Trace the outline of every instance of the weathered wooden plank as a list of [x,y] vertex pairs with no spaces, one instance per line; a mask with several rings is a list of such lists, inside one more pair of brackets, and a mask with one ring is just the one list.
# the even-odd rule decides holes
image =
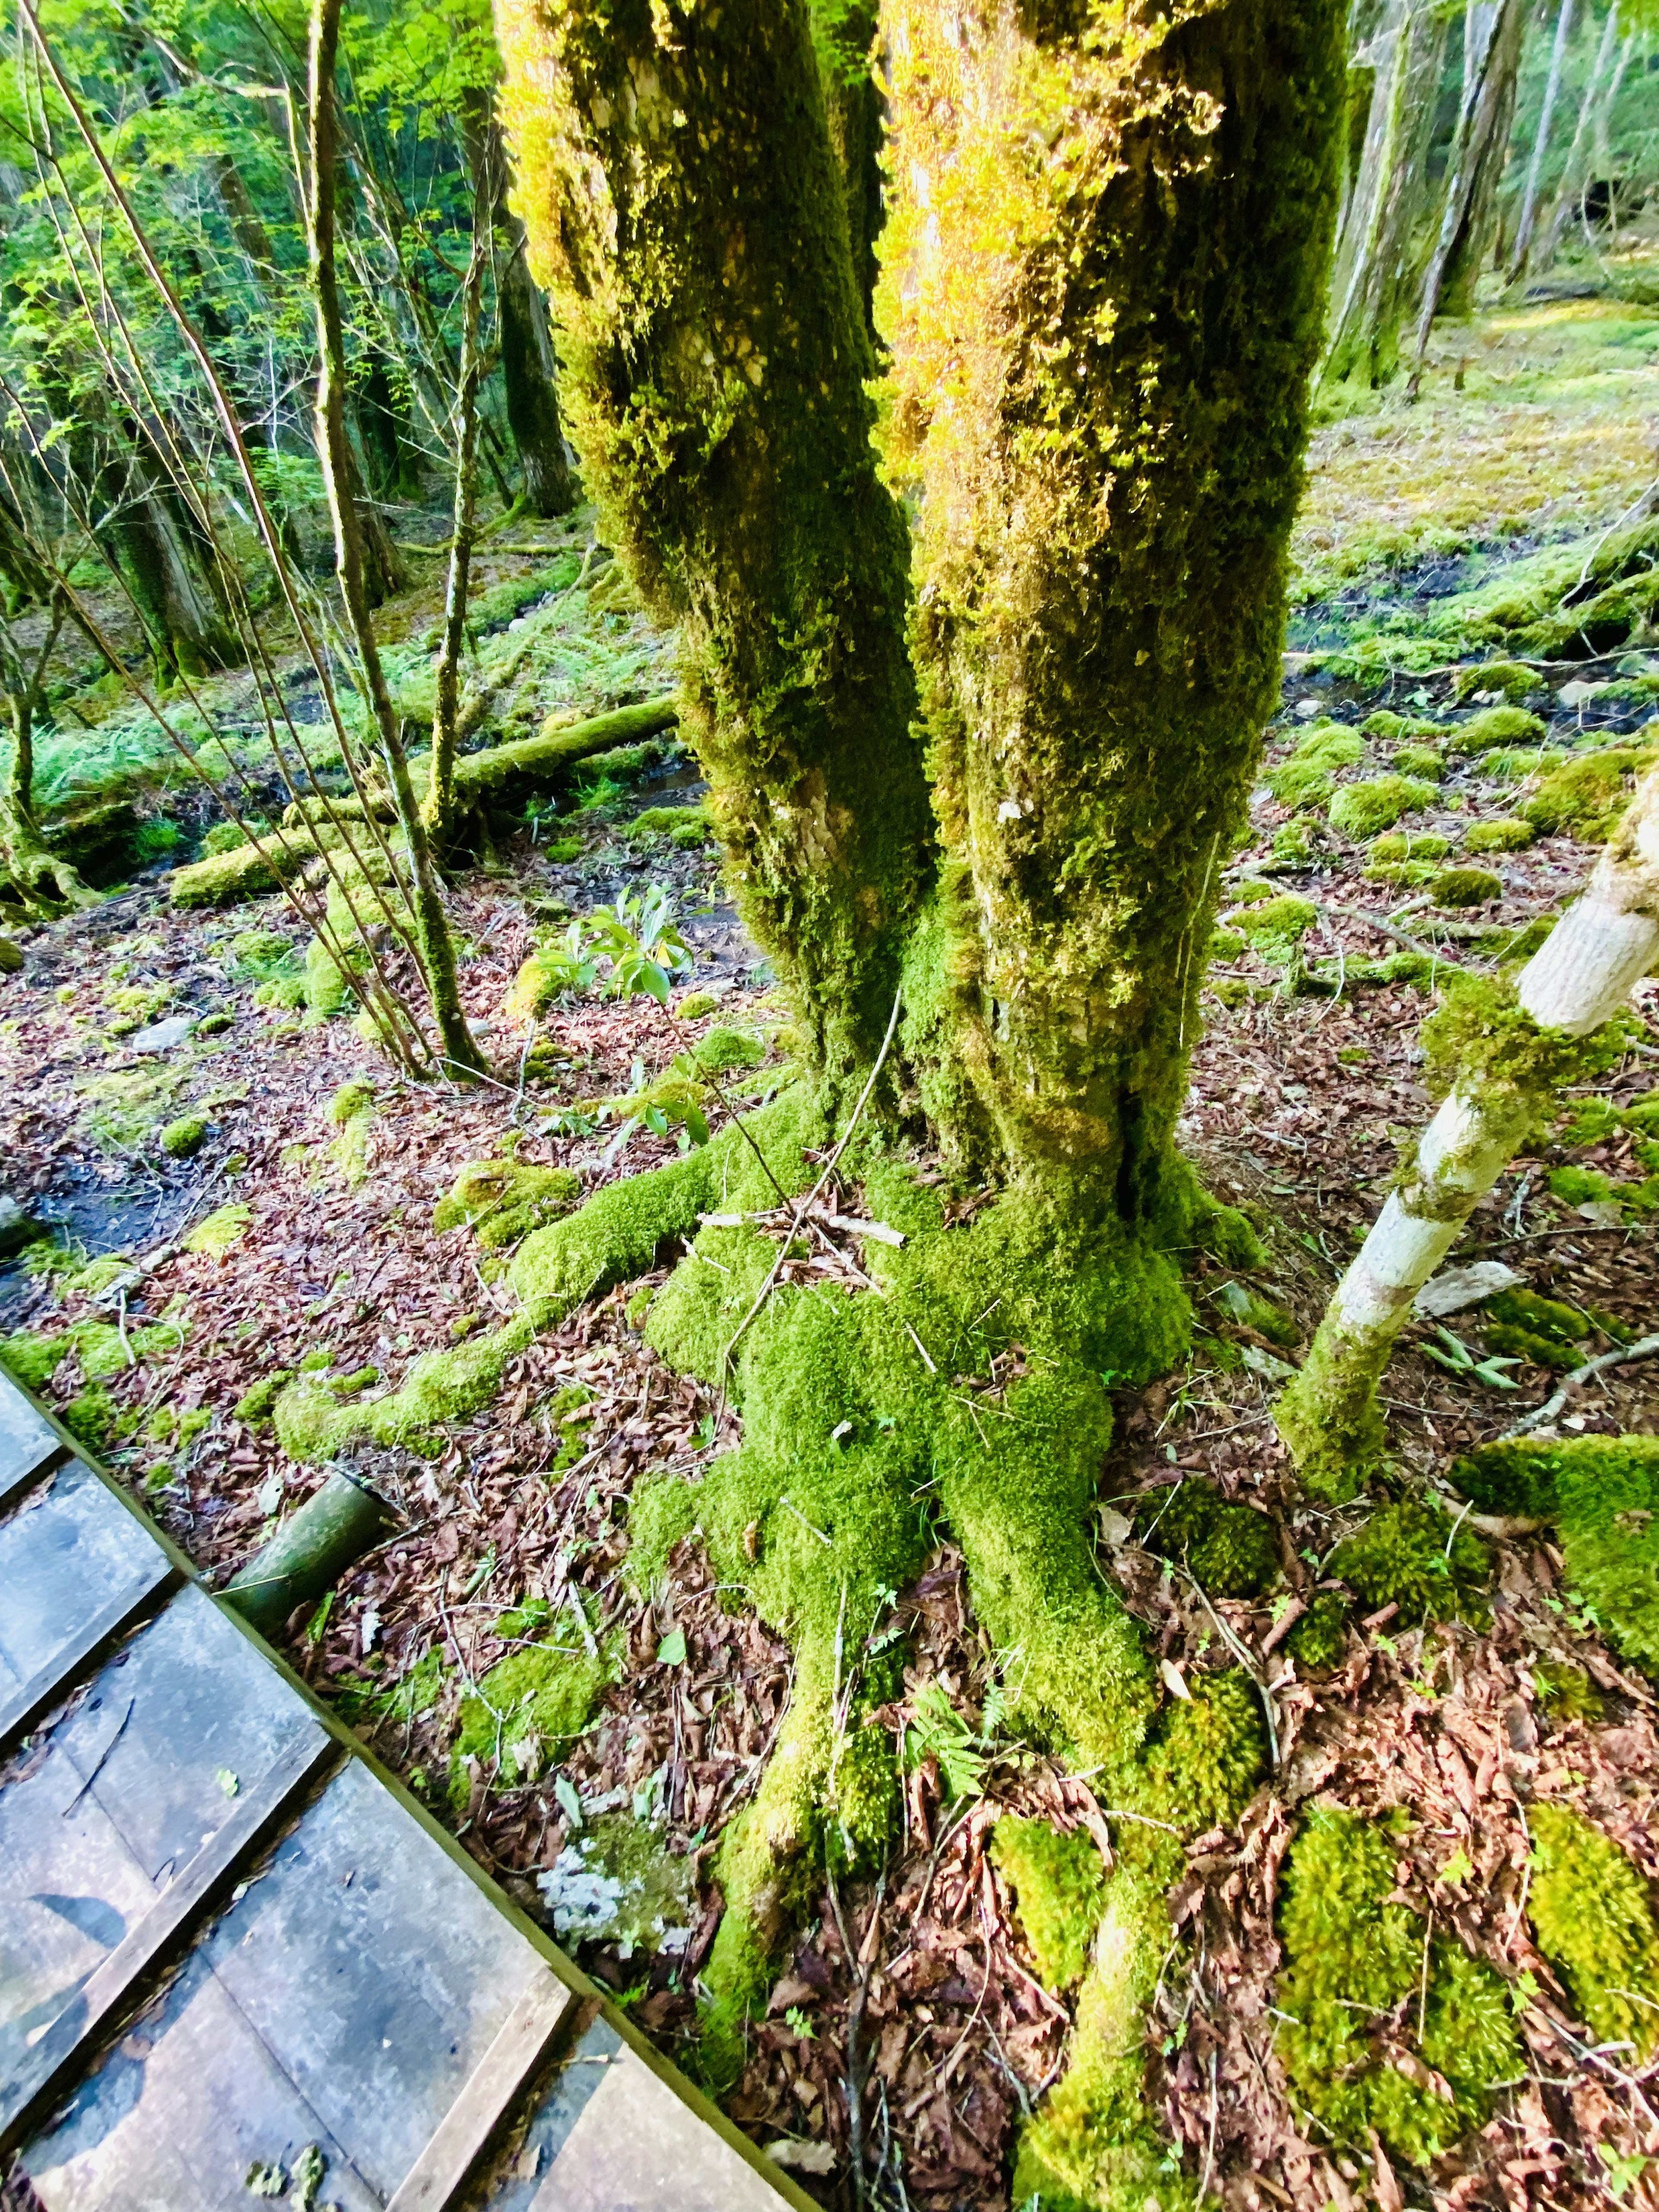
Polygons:
[[0,1696],[0,1747],[27,1729],[64,1695],[106,1643],[135,1621],[159,1589],[176,1578],[176,1571],[164,1553],[157,1552],[97,1607],[81,1618],[71,1635],[59,1645],[50,1659],[9,1695]]
[[476,2070],[390,2202],[386,2212],[450,2212],[491,2136],[514,2106],[576,2002],[573,1992],[546,1970],[525,1992]]
[[32,2116],[83,2063],[108,2022],[131,1998],[140,1982],[159,1965],[193,1920],[229,1882],[244,1857],[326,1762],[337,1756],[337,1747],[325,1730],[307,1719],[267,1771],[143,1917],[86,1980],[76,2001],[64,2009],[0,2083],[0,2155],[15,2148]]
[[67,1451],[58,1433],[9,1376],[0,1370],[0,1509],[37,1477],[39,1473]]
[[43,1478],[0,1522],[0,1697],[44,1672],[63,1653],[84,1644],[83,1631],[94,1614],[102,1614],[113,1594],[167,1562],[166,1550],[94,1470],[76,1460]]

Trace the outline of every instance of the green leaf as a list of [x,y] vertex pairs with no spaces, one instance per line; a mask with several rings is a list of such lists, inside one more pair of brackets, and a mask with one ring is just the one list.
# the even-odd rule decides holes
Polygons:
[[676,1627],[662,1638],[659,1644],[657,1656],[659,1663],[670,1666],[679,1666],[684,1664],[687,1657],[687,1647],[684,1632],[682,1628]]

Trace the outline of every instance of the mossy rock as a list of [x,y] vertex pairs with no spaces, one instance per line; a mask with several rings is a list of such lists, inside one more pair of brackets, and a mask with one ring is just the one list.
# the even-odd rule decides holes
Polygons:
[[1227,915],[1228,927],[1247,939],[1255,952],[1273,965],[1286,966],[1296,958],[1300,939],[1317,923],[1318,909],[1310,902],[1290,894],[1273,894],[1262,902],[1237,907]]
[[1652,763],[1656,756],[1652,747],[1613,746],[1567,760],[1544,775],[1521,810],[1523,817],[1541,834],[1567,832],[1587,842],[1606,842],[1613,833],[1628,802],[1627,784]]
[[1470,854],[1519,851],[1534,842],[1538,833],[1533,823],[1514,817],[1497,817],[1471,824],[1464,837],[1464,850]]
[[[1489,2117],[1492,2090],[1523,2071],[1522,2048],[1504,1980],[1453,1940],[1432,1939],[1419,1916],[1394,1899],[1396,1847],[1387,1821],[1319,1807],[1310,1814],[1288,1854],[1279,1915],[1284,1956],[1274,2002],[1281,2018],[1276,2045],[1294,2090],[1336,2142],[1364,2149],[1373,2130],[1398,2158],[1425,2166]],[[1399,2011],[1400,2023],[1392,2033],[1450,2087],[1450,2102],[1378,2052],[1373,2025]]]
[[1443,778],[1445,769],[1439,754],[1434,748],[1420,744],[1406,744],[1396,748],[1391,757],[1390,767],[1400,775],[1437,783]]
[[185,1160],[195,1156],[205,1140],[208,1126],[204,1117],[187,1114],[167,1123],[161,1131],[159,1141],[162,1151],[173,1159]]
[[1417,741],[1437,745],[1448,733],[1443,726],[1424,717],[1404,715],[1389,709],[1376,709],[1360,724],[1361,734],[1388,744]]
[[1500,900],[1504,890],[1501,878],[1491,871],[1471,867],[1458,867],[1443,871],[1434,878],[1431,891],[1436,905],[1462,909]]
[[1435,786],[1395,774],[1351,784],[1337,793],[1329,805],[1328,817],[1334,829],[1358,842],[1389,830],[1405,815],[1431,805],[1437,795]]
[[1485,1309],[1486,1343],[1494,1352],[1522,1358],[1545,1366],[1566,1367],[1579,1364],[1578,1347],[1595,1326],[1589,1316],[1576,1307],[1527,1290],[1510,1290],[1487,1300]]
[[761,1038],[731,1027],[720,1026],[710,1030],[695,1046],[695,1060],[689,1053],[684,1056],[688,1067],[705,1070],[717,1075],[734,1070],[758,1066],[767,1058],[767,1046]]
[[1573,1808],[1559,1804],[1534,1802],[1528,1818],[1534,1850],[1527,1905],[1539,1948],[1562,1971],[1580,2015],[1597,2043],[1633,2045],[1633,2064],[1644,2064],[1659,2042],[1659,1941],[1648,1883],[1623,1851]]
[[1308,731],[1298,740],[1288,761],[1268,771],[1264,781],[1275,799],[1285,805],[1298,808],[1322,804],[1332,789],[1334,771],[1357,764],[1364,757],[1364,744],[1358,732],[1338,725],[1322,724]]
[[1462,755],[1482,754],[1494,748],[1541,743],[1547,733],[1547,726],[1538,716],[1514,704],[1491,707],[1477,711],[1452,732],[1449,741],[1452,749]]
[[1486,1547],[1468,1526],[1458,1526],[1424,1502],[1409,1500],[1380,1509],[1362,1528],[1336,1547],[1328,1562],[1328,1573],[1349,1584],[1370,1612],[1397,1603],[1401,1627],[1453,1616],[1484,1620],[1486,1610],[1482,1595],[1491,1577],[1491,1563]]
[[1454,696],[1460,706],[1476,693],[1501,691],[1510,705],[1519,705],[1528,697],[1545,688],[1545,680],[1539,672],[1517,662],[1491,662],[1460,670],[1455,678]]
[[1055,1995],[1069,1990],[1083,1977],[1103,1907],[1107,1880],[1098,1849],[1086,1829],[1063,1834],[1044,1820],[1006,1814],[995,1824],[990,1845],[993,1862],[1013,1891],[1015,1907],[1041,1980]]
[[230,904],[275,890],[299,872],[309,856],[304,847],[290,839],[285,848],[264,842],[263,850],[248,842],[211,854],[173,872],[169,880],[169,896],[173,905],[189,909]]
[[448,1195],[436,1204],[432,1218],[433,1229],[440,1233],[464,1224],[473,1229],[482,1246],[493,1249],[515,1243],[527,1234],[568,1214],[580,1196],[580,1179],[572,1170],[539,1167],[499,1158],[465,1167]]

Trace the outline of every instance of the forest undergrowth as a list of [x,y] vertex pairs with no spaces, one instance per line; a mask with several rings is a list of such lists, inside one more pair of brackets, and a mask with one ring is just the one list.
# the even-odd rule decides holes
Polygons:
[[[1193,1344],[1171,1373],[1114,1394],[1114,1437],[1088,1513],[1093,1569],[1132,1613],[1174,1711],[1239,1709],[1262,1766],[1236,1819],[1182,1840],[1170,1862],[1173,1943],[1146,1978],[1148,2094],[1170,2203],[1506,2206],[1659,2203],[1650,2081],[1659,1942],[1628,1878],[1659,1879],[1656,1607],[1646,1566],[1609,1577],[1569,1492],[1522,1495],[1486,1446],[1584,1362],[1653,1332],[1659,1192],[1659,995],[1650,980],[1614,1063],[1501,1179],[1448,1264],[1503,1261],[1516,1279],[1413,1328],[1389,1375],[1390,1474],[1349,1505],[1316,1504],[1292,1480],[1268,1410],[1425,1115],[1433,1078],[1419,1032],[1433,1007],[1529,950],[1576,889],[1639,769],[1659,757],[1659,569],[1644,528],[1659,339],[1639,238],[1601,296],[1499,307],[1437,332],[1419,404],[1360,403],[1317,432],[1281,708],[1215,935],[1182,1144],[1210,1193],[1251,1221],[1260,1251],[1182,1252]],[[462,998],[496,1080],[462,1093],[403,1080],[308,992],[306,939],[279,901],[181,907],[161,869],[198,854],[208,822],[155,768],[149,732],[66,659],[59,678],[94,732],[43,776],[55,805],[123,809],[106,841],[130,885],[86,913],[16,933],[23,964],[0,980],[4,1147],[15,1188],[55,1231],[0,1275],[7,1362],[124,1474],[204,1570],[228,1577],[337,1459],[376,1481],[400,1511],[399,1530],[285,1632],[292,1661],[671,2054],[708,2068],[694,1992],[720,1926],[715,1856],[787,1723],[798,1662],[750,1600],[770,1536],[726,1515],[713,1547],[659,1510],[657,1573],[638,1577],[641,1498],[702,1479],[744,1436],[721,1390],[668,1365],[646,1312],[682,1249],[538,1328],[523,1324],[520,1242],[628,1175],[694,1156],[697,1128],[789,1093],[788,1020],[723,892],[692,764],[662,748],[535,809],[453,885]],[[894,1757],[885,1842],[816,1860],[787,1949],[720,2082],[729,2112],[825,2203],[848,2203],[854,2154],[878,2205],[1005,2207],[1018,2130],[1099,2027],[1076,1933],[1103,1868],[1139,1847],[1102,1778],[1039,1748],[1018,1709],[1023,1652],[975,1616],[957,1528],[935,1491],[917,1486],[909,1571],[860,1626],[860,1730]],[[490,738],[648,697],[671,680],[667,647],[617,589],[580,514],[526,555],[480,551],[471,678]],[[659,884],[690,947],[671,1023],[652,999],[605,997],[571,923]],[[1609,1367],[1561,1410],[1563,1442],[1624,1437],[1620,1509],[1639,1535],[1659,1502],[1656,1369]],[[817,1298],[855,1300],[893,1264],[855,1152],[784,1277]],[[418,716],[437,607],[423,587],[377,617],[390,668]],[[958,1383],[983,1422],[1029,1370],[1024,1340]],[[484,1341],[502,1346],[489,1401],[453,1415],[442,1393]],[[962,1224],[988,1206],[918,1156],[905,1173]],[[717,1274],[735,1263],[718,1238],[781,1237],[783,1215],[696,1237]],[[422,1419],[376,1415],[426,1359]],[[1595,1894],[1620,1943],[1587,1943],[1578,1899]],[[215,708],[234,723],[236,673],[212,679]]]

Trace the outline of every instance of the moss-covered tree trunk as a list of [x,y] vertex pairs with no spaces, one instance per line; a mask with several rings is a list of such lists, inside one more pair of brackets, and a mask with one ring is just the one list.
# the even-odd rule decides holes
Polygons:
[[1363,155],[1343,222],[1334,268],[1328,339],[1321,381],[1331,383],[1353,379],[1376,386],[1389,381],[1398,367],[1400,325],[1416,295],[1417,233],[1428,189],[1428,154],[1449,36],[1448,19],[1432,0],[1401,5],[1380,37],[1381,52]]
[[960,1146],[1066,1197],[1068,1212],[1151,1225],[1182,1184],[1173,1147],[1216,888],[1237,836],[1279,678],[1286,545],[1301,482],[1309,377],[1319,349],[1346,100],[1338,0],[1237,0],[1203,9],[1097,4],[1024,15],[1006,3],[945,18],[922,0],[893,0],[893,194],[884,256],[883,317],[895,356],[894,456],[921,485],[917,633],[947,870],[943,912],[911,1005],[936,1024],[928,1103]]
[[730,0],[716,10],[672,1],[499,0],[496,26],[507,70],[504,101],[534,272],[550,294],[560,332],[567,415],[586,483],[644,600],[682,639],[685,724],[710,782],[714,811],[742,910],[793,996],[806,1051],[831,1079],[867,1066],[882,1037],[897,982],[902,937],[931,871],[931,830],[905,641],[908,550],[902,514],[878,480],[870,442],[872,349],[850,264],[845,209],[802,0]]
[[878,243],[884,219],[882,167],[883,101],[870,64],[878,17],[874,0],[813,0],[811,19],[823,82],[826,114],[832,144],[842,176],[854,280],[872,338],[876,337],[872,307],[878,276]]
[[569,512],[581,498],[581,487],[568,456],[557,397],[556,363],[544,300],[529,269],[524,227],[503,205],[500,215],[507,237],[507,254],[499,278],[498,301],[501,354],[507,418],[520,463],[523,499],[530,513],[549,519]]
[[1501,0],[1483,48],[1476,46],[1475,9],[1466,18],[1465,94],[1463,106],[1448,163],[1446,194],[1437,239],[1425,275],[1414,344],[1419,368],[1433,319],[1439,314],[1467,315],[1473,311],[1475,284],[1492,245],[1498,190],[1508,151],[1526,17],[1525,0]]

